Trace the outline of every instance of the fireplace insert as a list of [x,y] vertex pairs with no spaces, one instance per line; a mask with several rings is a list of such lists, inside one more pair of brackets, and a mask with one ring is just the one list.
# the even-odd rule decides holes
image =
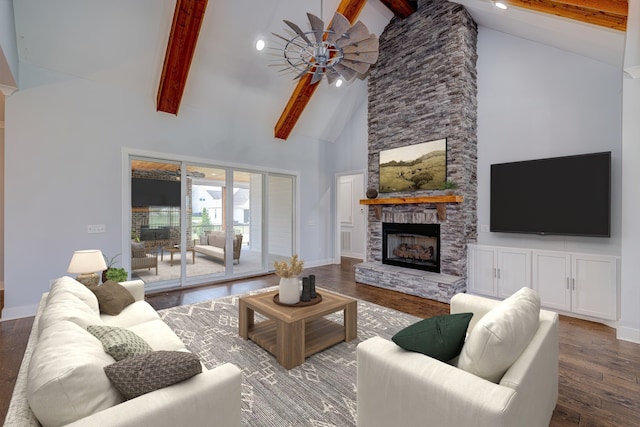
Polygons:
[[415,224],[383,223],[382,244],[382,263],[392,265],[429,271],[439,273],[440,271],[440,224]]

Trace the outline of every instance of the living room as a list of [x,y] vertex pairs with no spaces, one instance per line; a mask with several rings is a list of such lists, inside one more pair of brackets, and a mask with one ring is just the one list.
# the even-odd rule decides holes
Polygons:
[[[198,49],[192,65],[186,90],[178,116],[157,112],[154,103],[174,4],[147,1],[134,11],[119,4],[106,6],[74,5],[74,15],[68,12],[72,6],[62,1],[38,5],[40,17],[34,16],[28,4],[16,2],[10,15],[3,8],[0,20],[14,24],[18,41],[11,46],[0,40],[18,89],[5,95],[4,140],[4,265],[5,305],[2,320],[34,315],[40,295],[48,290],[50,281],[64,275],[74,250],[97,247],[108,253],[129,253],[130,231],[126,225],[127,156],[137,154],[191,161],[204,159],[226,165],[249,165],[260,170],[299,173],[298,252],[309,267],[332,264],[339,256],[333,252],[336,223],[335,174],[368,170],[368,125],[367,82],[357,80],[347,88],[321,86],[286,142],[272,137],[274,124],[294,85],[288,76],[280,76],[251,48],[256,32],[280,31],[282,18],[304,23],[305,12],[318,8],[317,3],[288,4],[275,11],[268,5],[252,5],[252,13],[242,13],[243,25],[226,24],[210,3],[208,20],[201,34],[204,40],[215,40],[220,52]],[[626,77],[623,71],[638,54],[637,42],[629,36],[626,49],[624,33],[602,30],[603,38],[615,37],[618,49],[610,63],[482,25],[478,27],[477,58],[477,242],[483,244],[607,254],[620,257],[619,320],[613,325],[621,339],[640,343],[640,284],[637,280],[640,230],[633,217],[640,208],[640,197],[634,187],[640,171],[638,115],[640,95],[639,80]],[[612,237],[594,238],[506,235],[484,231],[483,225],[489,224],[489,167],[495,163],[593,152],[612,151]],[[370,30],[380,35],[392,15],[381,2],[371,1],[361,13]],[[238,56],[224,41],[227,37],[243,41],[248,47]],[[105,224],[105,234],[87,234],[87,224]],[[628,31],[638,28],[638,15],[629,14]],[[33,248],[48,248],[46,256],[33,256]],[[272,16],[272,26],[264,24],[265,16]],[[337,1],[324,7],[335,9]]]

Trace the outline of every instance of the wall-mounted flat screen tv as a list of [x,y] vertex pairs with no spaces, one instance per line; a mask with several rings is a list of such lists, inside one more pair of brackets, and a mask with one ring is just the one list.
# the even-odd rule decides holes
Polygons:
[[179,207],[181,203],[181,190],[180,181],[157,180],[153,179],[137,178],[131,178],[131,197],[132,207],[166,206]]
[[490,232],[527,233],[545,235],[558,235],[610,237],[611,217],[611,152],[603,152],[570,156],[505,163],[491,165],[490,204]]

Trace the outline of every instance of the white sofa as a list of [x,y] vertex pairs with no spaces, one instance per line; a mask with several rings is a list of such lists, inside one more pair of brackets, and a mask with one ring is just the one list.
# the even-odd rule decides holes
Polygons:
[[88,288],[71,278],[63,277],[54,282],[49,292],[43,295],[34,322],[5,421],[5,426],[69,425],[74,426],[170,426],[183,425],[202,426],[206,425],[241,426],[241,373],[237,367],[227,363],[210,370],[203,367],[202,372],[183,381],[125,401],[103,371],[104,367],[116,361],[104,351],[100,341],[85,330],[89,323],[121,327],[133,332],[147,342],[153,350],[188,351],[180,339],[159,317],[155,311],[144,299],[144,283],[138,280],[122,283],[136,300],[127,306],[117,315],[100,314],[97,298]]
[[[521,427],[548,426],[558,397],[558,314],[540,309],[538,327],[528,345],[496,384],[455,366],[456,361],[442,362],[420,353],[406,351],[391,341],[378,337],[371,338],[357,347],[357,425],[363,427],[390,426],[436,426]],[[451,300],[450,310],[452,314],[470,312],[474,314],[468,327],[468,336],[480,319],[501,302],[467,294],[457,294]]]

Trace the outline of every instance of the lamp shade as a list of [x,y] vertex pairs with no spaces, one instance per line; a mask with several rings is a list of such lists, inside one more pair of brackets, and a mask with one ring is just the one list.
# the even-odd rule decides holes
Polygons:
[[73,255],[67,271],[73,274],[94,273],[94,272],[106,270],[107,266],[102,253],[100,250],[78,250],[80,251],[75,251]]

